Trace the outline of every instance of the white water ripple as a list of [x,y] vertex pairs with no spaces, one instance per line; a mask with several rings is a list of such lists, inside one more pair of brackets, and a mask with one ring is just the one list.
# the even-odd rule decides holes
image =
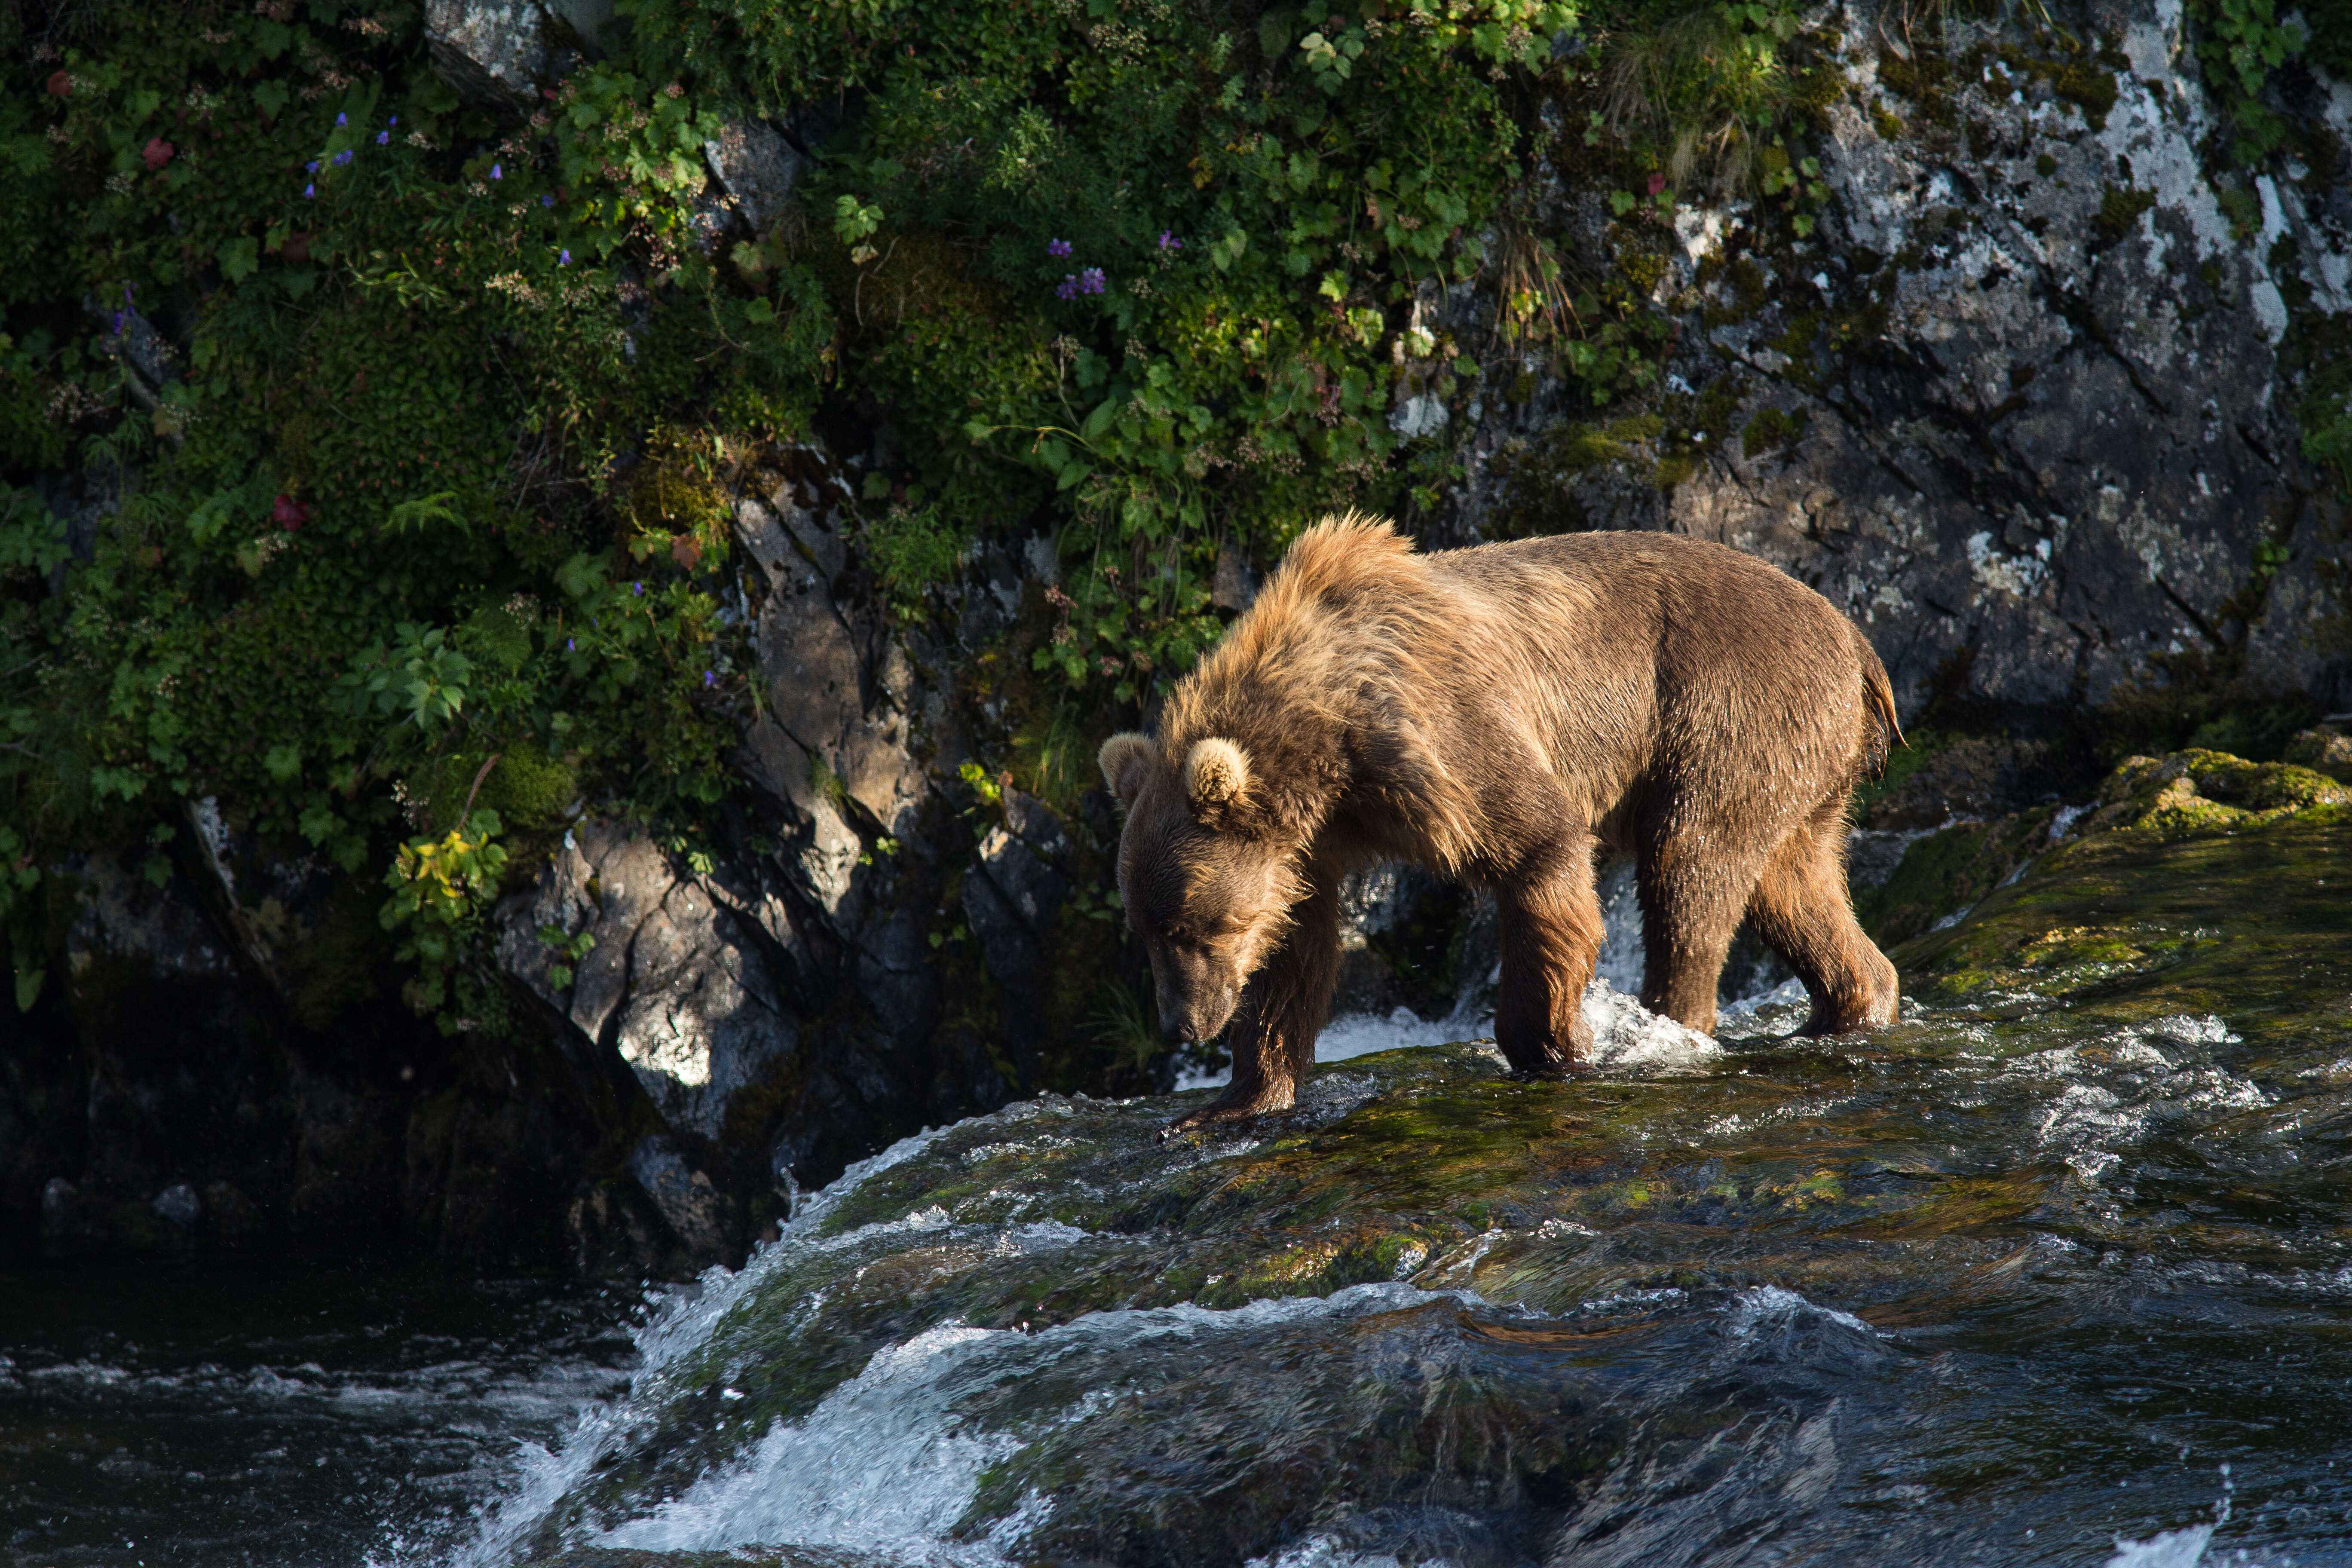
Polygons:
[[[1034,1333],[946,1324],[877,1353],[859,1374],[828,1392],[807,1416],[775,1426],[746,1455],[697,1479],[684,1493],[598,1537],[599,1545],[674,1552],[785,1546],[860,1550],[925,1568],[982,1568],[1018,1559],[1021,1542],[1051,1515],[1049,1500],[1033,1498],[979,1541],[952,1541],[948,1534],[971,1508],[983,1473],[1027,1446],[1022,1436],[972,1427],[957,1407],[961,1400],[1059,1354],[1118,1352],[1150,1340],[1214,1338],[1313,1319],[1344,1319],[1473,1295],[1381,1283],[1349,1287],[1328,1297],[1261,1300],[1222,1311],[1192,1305],[1095,1312]],[[1059,1426],[1090,1414],[1111,1391],[1096,1390],[1044,1425]]]

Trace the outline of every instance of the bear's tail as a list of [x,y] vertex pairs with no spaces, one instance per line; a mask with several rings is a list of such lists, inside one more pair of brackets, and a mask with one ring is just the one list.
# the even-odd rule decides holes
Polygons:
[[1849,629],[1863,670],[1864,701],[1878,722],[1878,731],[1865,743],[1864,762],[1870,776],[1882,774],[1893,745],[1907,745],[1901,731],[1889,679],[1883,665],[1868,639],[1849,623]]

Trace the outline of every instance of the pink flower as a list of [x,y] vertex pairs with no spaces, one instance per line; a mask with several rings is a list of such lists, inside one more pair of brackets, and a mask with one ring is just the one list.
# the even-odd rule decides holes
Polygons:
[[270,521],[289,532],[297,531],[310,520],[310,510],[306,505],[294,500],[290,495],[280,493],[276,497],[270,514]]
[[1650,177],[1648,184],[1648,194],[1654,197],[1664,190],[1666,184],[1666,176],[1662,173],[1654,173]]
[[159,136],[151,140],[143,149],[142,155],[147,167],[152,171],[160,170],[175,156],[175,148]]

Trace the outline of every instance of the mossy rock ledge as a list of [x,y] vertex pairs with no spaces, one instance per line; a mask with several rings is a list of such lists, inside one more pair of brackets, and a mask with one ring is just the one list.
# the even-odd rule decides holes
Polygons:
[[576,1441],[561,1501],[509,1530],[516,1560],[639,1566],[740,1546],[740,1562],[1306,1563],[1376,1552],[1403,1563],[1729,1563],[1769,1542],[1776,1561],[1949,1561],[2100,1562],[2118,1540],[2209,1525],[2226,1485],[2234,1501],[2215,1549],[2309,1542],[2307,1507],[2340,1510],[2352,1482],[2319,1462],[2352,1442],[2345,1281],[2352,1258],[2352,855],[2345,790],[2305,770],[2190,752],[2125,763],[2076,830],[1953,924],[1898,948],[1908,999],[1900,1023],[1859,1037],[1795,1039],[1796,1001],[1734,1010],[1715,1043],[1619,1012],[1594,1073],[1565,1082],[1514,1081],[1483,1042],[1393,1051],[1318,1068],[1297,1110],[1243,1130],[1154,1137],[1186,1098],[1026,1100],[896,1145],[804,1205],[781,1239],[654,1325],[633,1397]]

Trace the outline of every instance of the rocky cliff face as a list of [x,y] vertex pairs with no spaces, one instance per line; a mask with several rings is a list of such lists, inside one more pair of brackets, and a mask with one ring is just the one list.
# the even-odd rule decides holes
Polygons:
[[[731,501],[761,675],[724,854],[691,856],[625,824],[585,815],[498,910],[495,949],[519,1021],[505,1041],[433,1036],[390,1003],[392,983],[323,958],[373,911],[301,868],[258,864],[228,824],[156,880],[111,859],[79,868],[79,902],[56,911],[73,978],[0,1064],[0,1205],[56,1245],[360,1231],[591,1269],[677,1268],[736,1256],[807,1187],[892,1139],[1065,1080],[1130,1092],[1168,1088],[1176,1064],[1150,1055],[1116,1000],[1137,963],[1104,897],[1117,824],[1100,794],[1075,787],[1059,811],[966,765],[1002,750],[1011,721],[990,653],[1052,586],[1052,551],[991,546],[963,567],[953,615],[918,627],[892,616],[859,561],[848,482],[887,421],[747,473]],[[2352,706],[2345,508],[2302,454],[2293,411],[2312,357],[2352,310],[2352,87],[2318,78],[2301,111],[2336,164],[2230,187],[2209,173],[2212,113],[2187,71],[2179,5],[2157,0],[2090,18],[2082,44],[2012,26],[1931,58],[1862,11],[1828,15],[1843,71],[1811,235],[1761,200],[1630,220],[1563,173],[1542,219],[1575,252],[1638,278],[1679,324],[1661,388],[1603,419],[1529,362],[1495,361],[1451,403],[1401,394],[1398,420],[1458,431],[1463,479],[1422,530],[1436,545],[1574,527],[1675,529],[1759,553],[1822,591],[1869,631],[1914,718],[1930,708],[2042,720],[2201,668],[2308,715]],[[1492,966],[1476,904],[1412,876],[1367,882],[1349,939],[1347,1005],[1444,1011]],[[2066,785],[2029,742],[1969,742],[1873,814],[1857,880],[1880,879],[1946,818],[1997,816]],[[756,121],[711,153],[714,208],[786,200],[797,153]],[[1465,342],[1492,318],[1494,301],[1468,285],[1428,305]],[[458,77],[484,93],[518,68],[499,54]],[[1932,893],[1912,876],[1887,909],[1916,923]],[[474,37],[436,1],[436,58]],[[1219,603],[1245,603],[1251,563],[1234,561]]]
[[2352,707],[2352,652],[2339,561],[2351,539],[2340,499],[2303,458],[2294,411],[2311,350],[2352,308],[2352,189],[2340,151],[2352,125],[2352,85],[2321,79],[2302,109],[2338,166],[2220,186],[2207,174],[2216,124],[2188,59],[2180,5],[2163,0],[2092,16],[2084,44],[2014,26],[1964,33],[1951,55],[1914,58],[1873,11],[1835,14],[1844,80],[1820,167],[1830,195],[1811,241],[1792,239],[1755,205],[1680,212],[1662,246],[1611,224],[1598,196],[1563,201],[1554,221],[1656,268],[1655,297],[1680,318],[1669,392],[1652,416],[1600,442],[1542,386],[1482,406],[1450,535],[1539,527],[1563,505],[1588,526],[1674,529],[1762,554],[1821,590],[1867,629],[1913,713],[1945,669],[1971,695],[2009,706],[2102,702],[2167,655],[2229,657],[2257,682]]

